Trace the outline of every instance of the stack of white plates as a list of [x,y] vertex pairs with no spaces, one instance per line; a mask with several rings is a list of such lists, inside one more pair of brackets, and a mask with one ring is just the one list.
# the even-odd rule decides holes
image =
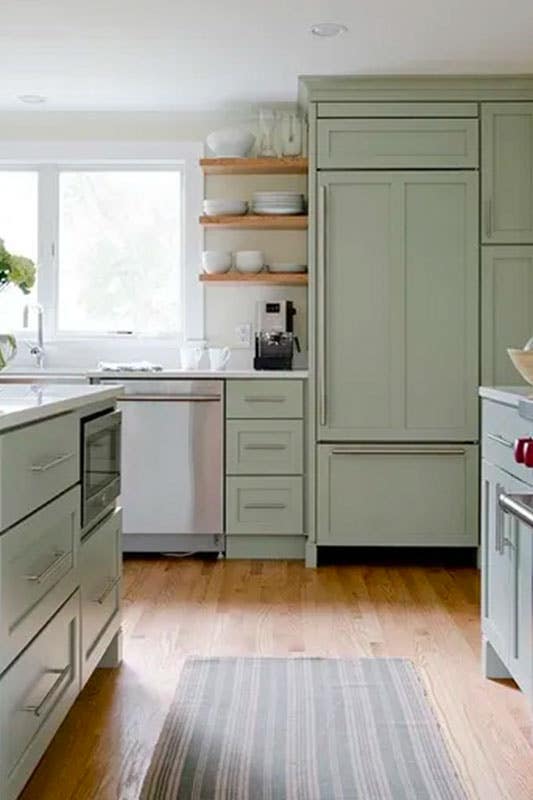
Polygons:
[[277,191],[275,192],[257,192],[253,194],[252,209],[253,214],[272,215],[291,215],[304,213],[305,209],[304,197],[302,193]]
[[246,214],[248,207],[247,201],[227,199],[212,199],[203,201],[203,210],[205,215],[212,216],[237,215],[239,216]]

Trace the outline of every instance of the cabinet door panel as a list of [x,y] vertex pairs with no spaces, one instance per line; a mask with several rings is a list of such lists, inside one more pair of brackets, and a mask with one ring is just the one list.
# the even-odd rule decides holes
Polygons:
[[403,192],[404,218],[403,251],[405,258],[405,358],[406,404],[405,427],[416,438],[433,437],[437,440],[473,440],[477,439],[478,335],[478,188],[477,175],[466,173],[424,173],[405,177]]
[[320,340],[319,348],[321,389],[320,408],[321,435],[347,439],[367,431],[392,430],[401,423],[401,378],[403,371],[403,350],[398,347],[393,358],[394,340],[400,341],[401,323],[397,299],[402,289],[401,265],[397,246],[400,214],[398,185],[392,173],[334,173],[320,177],[323,223],[319,271],[320,311],[319,318]]
[[482,325],[482,383],[493,385],[522,385],[523,380],[513,365],[507,353],[508,347],[521,348],[533,334],[533,247],[523,246],[508,246],[506,247],[484,247],[482,258],[482,305],[481,309]]
[[482,187],[484,220],[483,229],[483,241],[487,243],[533,243],[533,103],[487,103],[482,106]]
[[478,449],[474,446],[458,447],[447,445],[436,446],[388,445],[318,445],[318,545],[402,546],[476,546],[478,541],[477,504],[478,469],[477,458]]

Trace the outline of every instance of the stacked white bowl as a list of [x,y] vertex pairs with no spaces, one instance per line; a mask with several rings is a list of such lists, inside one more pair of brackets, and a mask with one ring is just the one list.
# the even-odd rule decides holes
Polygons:
[[285,215],[302,214],[305,210],[305,203],[303,194],[297,192],[287,191],[268,191],[266,192],[257,192],[253,193],[252,210],[254,214],[265,215]]
[[205,215],[212,216],[224,216],[229,215],[234,216],[240,216],[246,214],[248,207],[248,203],[242,200],[224,199],[209,199],[203,201],[203,210]]
[[232,256],[231,252],[210,250],[205,250],[202,254],[202,269],[208,274],[224,274],[230,270],[232,262]]
[[263,270],[265,263],[264,253],[261,251],[251,251],[237,251],[235,254],[235,264],[237,271],[242,273],[255,274],[260,272]]

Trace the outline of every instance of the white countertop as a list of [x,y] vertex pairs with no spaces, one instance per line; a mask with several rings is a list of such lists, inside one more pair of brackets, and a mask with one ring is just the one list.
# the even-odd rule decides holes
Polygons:
[[32,386],[28,384],[6,384],[0,385],[0,431],[34,422],[95,403],[107,400],[112,400],[122,393],[122,388],[116,386],[103,388],[99,386],[60,384],[41,384]]
[[518,407],[519,401],[530,398],[533,402],[533,386],[526,386],[495,387],[489,386],[480,386],[479,391],[480,397],[514,407]]
[[215,371],[211,370],[194,370],[188,371],[180,369],[164,369],[159,371],[107,371],[99,370],[89,371],[85,374],[92,379],[98,378],[103,379],[177,379],[181,378],[189,380],[200,379],[263,379],[306,379],[309,371],[305,370],[277,371],[273,370],[258,371],[250,369]]

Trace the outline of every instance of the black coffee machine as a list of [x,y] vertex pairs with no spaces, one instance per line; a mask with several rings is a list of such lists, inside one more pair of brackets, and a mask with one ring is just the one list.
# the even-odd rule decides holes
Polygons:
[[291,370],[295,348],[300,353],[300,348],[298,340],[294,333],[293,319],[296,313],[293,301],[266,301],[257,303],[257,324],[255,338],[254,370]]

